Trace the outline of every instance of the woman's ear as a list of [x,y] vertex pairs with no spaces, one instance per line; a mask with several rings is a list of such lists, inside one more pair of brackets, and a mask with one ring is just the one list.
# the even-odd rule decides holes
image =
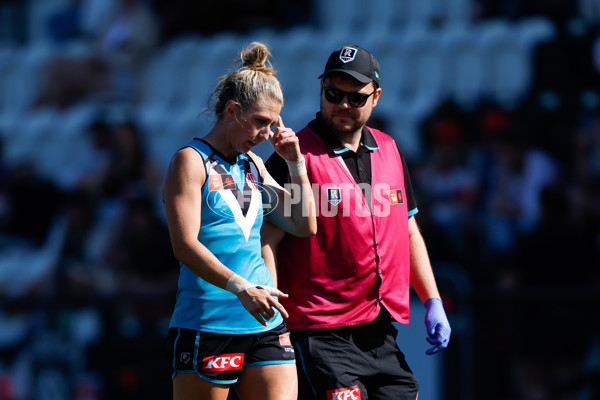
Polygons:
[[225,110],[224,115],[227,121],[234,121],[238,119],[238,115],[240,111],[240,108],[238,103],[233,100],[229,100],[226,104],[225,106]]

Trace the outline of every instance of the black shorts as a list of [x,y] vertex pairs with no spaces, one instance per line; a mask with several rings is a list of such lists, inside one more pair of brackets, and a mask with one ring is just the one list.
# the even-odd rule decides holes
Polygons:
[[297,353],[299,385],[299,399],[306,400],[310,399],[323,400],[327,399],[378,400],[390,399],[401,400],[416,400],[419,385],[396,342],[397,330],[392,324],[388,314],[385,310],[375,321],[365,324],[338,328],[291,330],[293,343]]
[[241,335],[218,334],[179,328],[170,328],[168,336],[169,354],[173,379],[177,373],[194,373],[205,380],[219,384],[232,384],[236,382],[244,368],[255,366],[275,364],[295,364],[295,354],[290,339],[290,335],[284,323],[277,327],[264,333]]

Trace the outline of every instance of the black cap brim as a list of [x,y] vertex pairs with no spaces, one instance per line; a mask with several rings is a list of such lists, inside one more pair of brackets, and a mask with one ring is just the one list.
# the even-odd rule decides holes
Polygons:
[[370,83],[374,80],[360,73],[353,71],[342,69],[332,69],[321,75],[316,79],[320,79],[333,72],[341,72],[349,75],[358,81],[364,84]]

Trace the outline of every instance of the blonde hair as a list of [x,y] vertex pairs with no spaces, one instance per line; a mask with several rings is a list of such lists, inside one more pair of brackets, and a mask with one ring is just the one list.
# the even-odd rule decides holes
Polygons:
[[267,60],[270,55],[269,49],[264,43],[258,42],[253,42],[241,50],[240,55],[241,66],[236,70],[222,77],[213,91],[211,96],[214,101],[214,107],[215,115],[219,121],[222,117],[225,110],[225,106],[229,100],[235,101],[244,112],[263,99],[261,96],[265,96],[270,99],[278,102],[283,106],[284,100],[281,85],[277,78],[274,75],[276,71],[272,68],[271,63]]

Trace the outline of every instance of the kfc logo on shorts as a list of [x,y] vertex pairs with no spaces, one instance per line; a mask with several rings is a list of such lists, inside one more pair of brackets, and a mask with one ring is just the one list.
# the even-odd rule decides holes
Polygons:
[[239,370],[243,367],[244,355],[243,353],[235,353],[233,354],[224,354],[216,356],[205,357],[202,362],[202,371],[228,371]]
[[361,400],[361,393],[358,385],[353,385],[355,386],[340,389],[330,390],[326,392],[326,400]]
[[291,345],[290,332],[279,335],[279,341],[281,346],[291,346]]

